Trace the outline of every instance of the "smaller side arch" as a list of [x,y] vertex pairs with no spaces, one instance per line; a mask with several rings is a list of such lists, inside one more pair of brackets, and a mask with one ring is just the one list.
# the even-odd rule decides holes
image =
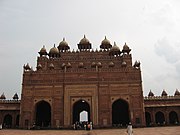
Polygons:
[[46,101],[42,100],[40,101],[35,104],[35,125],[39,127],[46,127],[46,128],[51,126],[51,105]]
[[12,126],[12,116],[10,114],[6,114],[4,117],[3,122],[3,128],[11,128]]
[[151,114],[149,112],[145,112],[146,125],[147,126],[151,126],[152,121],[151,118]]
[[165,125],[165,117],[163,112],[159,111],[157,112],[156,112],[155,116],[155,120],[157,125]]
[[169,114],[169,123],[174,125],[179,123],[179,121],[177,113],[175,111],[171,111]]
[[119,99],[115,100],[112,104],[112,122],[113,126],[126,126],[130,121],[129,106],[128,102],[123,99]]

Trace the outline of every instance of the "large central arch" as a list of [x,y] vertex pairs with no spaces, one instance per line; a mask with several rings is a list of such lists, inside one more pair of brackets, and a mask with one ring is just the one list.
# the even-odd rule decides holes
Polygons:
[[88,113],[87,114],[88,116],[87,117],[89,122],[90,120],[90,108],[89,104],[85,101],[84,100],[80,100],[76,102],[75,102],[73,106],[73,123],[78,122],[80,122],[80,113],[84,111]]
[[36,106],[36,126],[43,127],[49,127],[51,123],[51,107],[49,103],[45,101],[41,101],[37,103]]
[[115,101],[114,102],[112,105],[112,124],[115,125],[119,124],[123,126],[125,126],[130,122],[129,113],[129,106],[127,102],[121,99],[119,99]]

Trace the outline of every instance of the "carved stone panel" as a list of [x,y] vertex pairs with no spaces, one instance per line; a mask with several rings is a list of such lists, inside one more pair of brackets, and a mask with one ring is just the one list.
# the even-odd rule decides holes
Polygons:
[[98,123],[98,103],[97,86],[95,85],[67,85],[65,86],[64,101],[64,125],[67,126],[71,125],[72,123],[72,114],[73,102],[74,102],[80,99],[86,100],[89,104],[90,103],[91,112],[93,116],[92,119],[94,124],[97,125]]

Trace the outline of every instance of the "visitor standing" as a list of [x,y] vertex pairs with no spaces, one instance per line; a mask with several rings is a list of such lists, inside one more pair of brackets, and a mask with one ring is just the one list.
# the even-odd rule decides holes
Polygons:
[[128,135],[133,135],[133,131],[131,122],[130,121],[127,127],[127,131]]
[[0,124],[0,131],[2,128],[2,124]]

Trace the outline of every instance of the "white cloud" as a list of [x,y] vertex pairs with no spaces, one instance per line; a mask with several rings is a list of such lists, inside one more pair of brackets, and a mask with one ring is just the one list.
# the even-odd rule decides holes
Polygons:
[[172,64],[178,62],[180,59],[179,49],[178,51],[177,48],[178,50],[177,46],[175,49],[172,41],[171,44],[166,37],[163,38],[157,41],[157,43],[155,45],[155,51],[157,55],[164,57],[167,62]]
[[[149,91],[149,89],[157,89],[161,91],[163,86],[166,89],[175,89],[179,84],[177,83],[179,75],[179,54],[180,50],[178,41],[180,33],[180,19],[179,14],[180,10],[178,1],[164,0],[153,0],[149,1],[139,0],[135,1],[129,0],[90,0],[92,1],[80,0],[73,1],[67,0],[54,0],[53,2],[48,0],[25,0],[7,1],[0,1],[0,59],[4,64],[1,68],[0,75],[1,84],[0,93],[2,93],[1,89],[5,89],[9,92],[10,98],[15,93],[10,90],[16,91],[20,91],[21,87],[22,65],[28,62],[35,68],[37,53],[44,44],[48,50],[53,46],[54,42],[56,45],[65,37],[70,45],[71,49],[77,48],[77,44],[83,36],[85,34],[92,44],[93,48],[98,48],[105,35],[113,43],[115,40],[121,49],[125,41],[132,50],[133,60],[140,60],[142,63],[142,67],[145,91]],[[164,86],[163,82],[157,82],[158,78],[160,80],[166,76],[165,83],[169,82],[168,85]],[[4,79],[2,75],[7,77]],[[175,83],[171,83],[173,79]]]

